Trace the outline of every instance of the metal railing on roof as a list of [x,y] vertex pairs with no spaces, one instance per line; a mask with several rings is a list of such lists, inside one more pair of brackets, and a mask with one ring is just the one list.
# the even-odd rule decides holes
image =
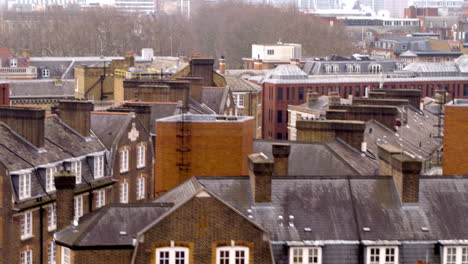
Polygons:
[[114,73],[114,76],[126,79],[160,79],[161,77],[160,73],[154,72],[132,72],[124,70],[118,69],[116,69]]

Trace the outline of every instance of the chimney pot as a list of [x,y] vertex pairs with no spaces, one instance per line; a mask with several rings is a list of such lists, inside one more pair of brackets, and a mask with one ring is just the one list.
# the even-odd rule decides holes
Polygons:
[[219,70],[220,74],[225,74],[226,68],[226,63],[224,57],[221,57],[219,60]]
[[307,106],[308,108],[312,108],[312,105],[316,102],[318,101],[318,97],[319,97],[317,92],[308,92],[307,95]]

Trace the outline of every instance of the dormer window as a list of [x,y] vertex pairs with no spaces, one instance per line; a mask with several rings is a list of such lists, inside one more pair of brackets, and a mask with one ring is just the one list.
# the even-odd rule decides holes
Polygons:
[[368,246],[366,254],[367,252],[366,264],[397,264],[398,262],[398,247],[394,246],[390,246],[388,247],[369,247]]
[[42,69],[42,76],[43,78],[47,78],[50,77],[50,70],[48,69]]
[[375,74],[377,74],[382,72],[382,66],[379,64],[372,64],[370,67],[370,73]]
[[268,51],[267,49],[267,54],[270,55],[274,55],[274,49],[269,49]]
[[289,263],[292,264],[318,264],[322,263],[321,248],[319,247],[291,247],[293,248],[290,248],[289,256],[290,254],[290,259]]
[[18,60],[15,58],[10,58],[9,63],[10,67],[14,68],[18,67]]
[[104,155],[99,155],[101,156],[95,156],[94,159],[94,178],[97,179],[104,177]]
[[71,170],[75,175],[76,180],[76,184],[80,184],[82,181],[82,167],[81,160],[76,160],[78,161],[73,161],[71,164]]
[[332,71],[332,65],[327,64],[326,66],[325,64],[325,72],[327,73],[331,73]]

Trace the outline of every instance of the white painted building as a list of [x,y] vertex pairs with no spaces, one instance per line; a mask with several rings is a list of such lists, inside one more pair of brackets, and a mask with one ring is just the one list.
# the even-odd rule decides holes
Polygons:
[[302,44],[287,43],[283,43],[279,42],[276,44],[270,45],[266,45],[252,44],[252,59],[260,59],[264,61],[288,61],[291,59],[301,59],[302,55]]

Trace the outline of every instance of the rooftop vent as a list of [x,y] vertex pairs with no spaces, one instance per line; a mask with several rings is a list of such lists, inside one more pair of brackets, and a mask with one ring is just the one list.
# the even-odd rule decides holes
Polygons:
[[429,232],[429,228],[427,227],[421,227],[421,231],[425,232]]
[[283,216],[279,215],[278,218],[278,224],[281,226],[283,226]]
[[363,227],[363,231],[365,232],[369,232],[372,230],[368,227]]
[[289,218],[289,225],[290,227],[294,227],[294,218],[296,218],[292,215],[290,215]]
[[307,227],[303,229],[305,230],[303,231],[307,232],[311,232],[313,230],[309,227]]
[[127,232],[125,231],[120,231],[120,235],[125,236],[123,235],[127,235]]

